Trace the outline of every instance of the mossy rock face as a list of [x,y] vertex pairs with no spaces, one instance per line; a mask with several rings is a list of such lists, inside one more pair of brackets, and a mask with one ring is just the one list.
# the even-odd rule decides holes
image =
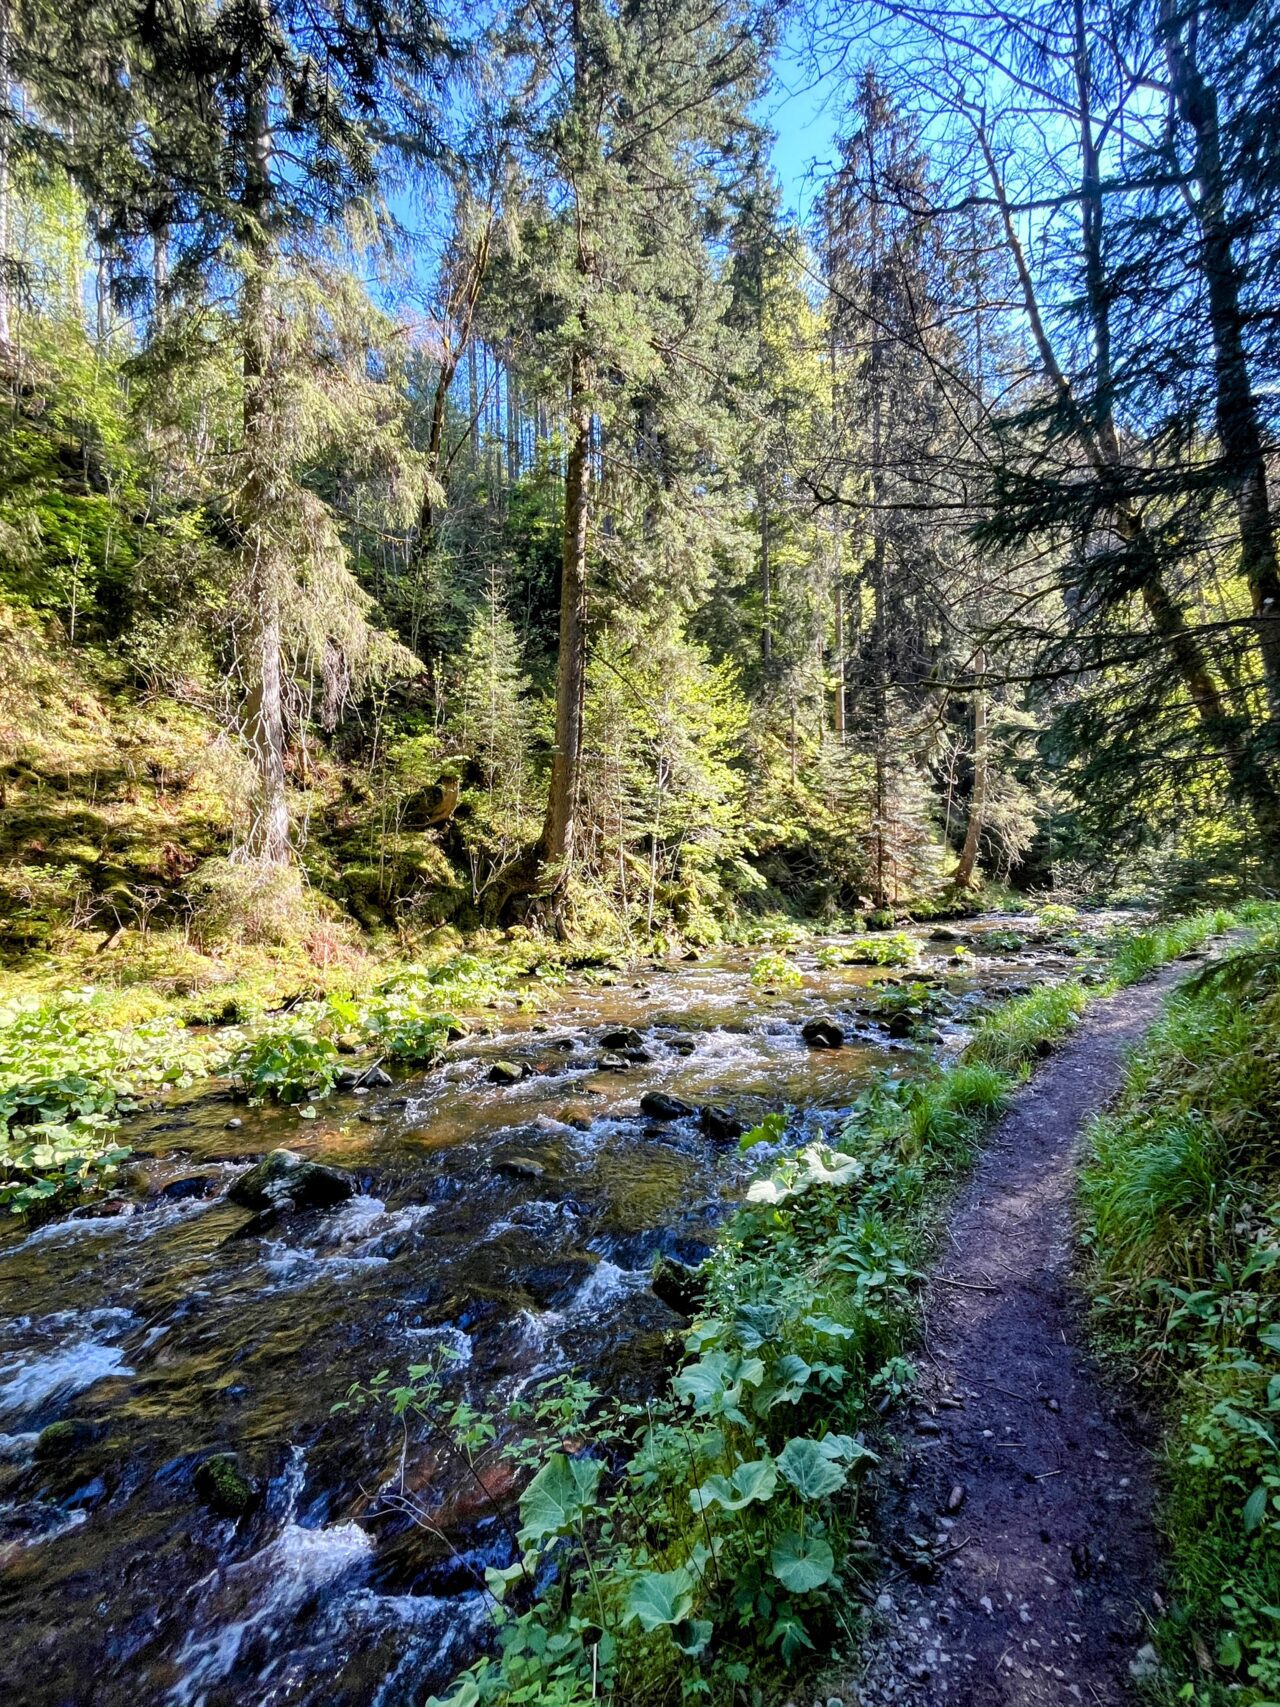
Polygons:
[[84,1419],[70,1418],[53,1422],[40,1432],[34,1447],[34,1456],[37,1462],[50,1463],[63,1461],[94,1442],[100,1432],[97,1426]]
[[239,1517],[255,1503],[259,1491],[256,1482],[242,1471],[235,1455],[223,1452],[214,1454],[203,1461],[195,1471],[194,1484],[197,1493],[204,1503],[221,1516]]

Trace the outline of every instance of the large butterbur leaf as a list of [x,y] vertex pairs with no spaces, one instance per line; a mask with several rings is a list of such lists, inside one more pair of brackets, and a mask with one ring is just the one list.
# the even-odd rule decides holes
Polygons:
[[564,1533],[573,1527],[587,1507],[592,1503],[602,1470],[600,1462],[592,1459],[570,1460],[564,1453],[554,1453],[526,1489],[520,1500],[521,1525],[520,1540],[526,1545]]
[[663,1626],[679,1625],[688,1618],[693,1606],[693,1583],[688,1571],[680,1567],[667,1573],[644,1573],[634,1580],[627,1598],[623,1619],[624,1624],[638,1620],[643,1630],[649,1632]]
[[834,1555],[828,1543],[821,1537],[803,1537],[794,1531],[788,1531],[781,1536],[772,1550],[770,1562],[773,1574],[792,1593],[801,1594],[811,1592],[827,1584],[834,1575]]
[[766,1459],[738,1464],[731,1478],[716,1474],[691,1492],[690,1498],[695,1511],[718,1505],[729,1511],[737,1511],[756,1501],[767,1501],[774,1493],[777,1482],[777,1472],[773,1460]]
[[776,1459],[778,1470],[805,1500],[816,1500],[834,1493],[845,1485],[846,1477],[843,1468],[829,1456],[817,1440],[797,1436],[789,1441]]

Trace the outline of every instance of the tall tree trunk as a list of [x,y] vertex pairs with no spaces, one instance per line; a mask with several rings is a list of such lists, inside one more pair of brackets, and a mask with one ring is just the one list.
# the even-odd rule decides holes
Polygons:
[[10,86],[12,57],[11,12],[10,0],[0,0],[0,354],[7,353],[12,343],[11,307],[12,258],[9,253],[10,233],[10,135],[11,109]]
[[[973,777],[965,838],[955,876],[955,888],[961,891],[968,890],[972,885],[977,863],[981,835],[985,824],[989,769],[988,744],[988,707],[986,687],[980,679],[973,692],[973,715],[974,733],[973,756]],[[985,673],[985,655],[979,652],[975,663],[980,676]]]
[[760,560],[759,569],[762,606],[761,655],[766,667],[771,663],[773,652],[773,599],[769,500],[766,480],[762,468],[757,487],[757,499],[760,516]]
[[562,889],[571,867],[579,788],[586,667],[586,585],[591,433],[591,415],[586,399],[585,356],[576,350],[571,358],[568,456],[565,477],[562,566],[554,751],[546,814],[539,849],[541,861],[555,867],[555,889]]
[[287,866],[292,856],[286,782],[279,550],[274,533],[272,475],[276,457],[274,410],[272,404],[269,280],[270,255],[260,235],[268,191],[269,141],[266,90],[259,90],[259,101],[250,109],[245,204],[253,237],[246,246],[240,312],[243,389],[243,433],[246,474],[242,494],[243,516],[241,562],[247,627],[242,646],[242,666],[247,682],[242,712],[244,732],[256,772],[256,792],[252,808],[248,851],[251,858],[265,866]]
[[1215,419],[1229,487],[1236,513],[1241,568],[1250,590],[1256,640],[1263,663],[1272,715],[1280,718],[1280,571],[1267,482],[1266,459],[1245,346],[1240,269],[1230,230],[1221,148],[1218,99],[1196,64],[1194,46],[1182,37],[1185,10],[1165,2],[1162,19],[1166,56],[1179,116],[1193,136],[1193,167],[1198,191],[1194,205],[1201,233],[1200,258],[1215,354]]
[[[1247,722],[1227,708],[1197,635],[1190,630],[1164,582],[1158,551],[1140,512],[1125,494],[1123,461],[1109,401],[1110,376],[1105,365],[1109,350],[1108,313],[1104,294],[1090,290],[1089,307],[1094,324],[1095,356],[1101,367],[1093,419],[1081,409],[1051,341],[992,146],[985,130],[974,124],[1041,365],[1077,441],[1104,490],[1116,493],[1111,507],[1116,530],[1135,552],[1139,567],[1137,589],[1154,627],[1187,691],[1205,733],[1226,768],[1234,794],[1250,808],[1267,849],[1267,862],[1273,869],[1280,864],[1280,796],[1274,779],[1257,755]],[[1086,250],[1086,280],[1091,288],[1103,275],[1088,253],[1101,240],[1101,219],[1087,213],[1092,203],[1100,206],[1100,192],[1090,168],[1093,147],[1088,125],[1088,79],[1081,86],[1082,153],[1084,158],[1082,242]],[[1077,40],[1078,78],[1085,72]]]

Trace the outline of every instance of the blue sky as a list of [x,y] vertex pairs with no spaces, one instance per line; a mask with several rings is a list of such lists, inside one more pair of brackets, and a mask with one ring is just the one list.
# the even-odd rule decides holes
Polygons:
[[832,157],[840,103],[832,95],[832,80],[827,77],[815,85],[811,72],[803,65],[795,47],[784,43],[775,66],[774,84],[762,107],[761,116],[777,134],[771,155],[783,188],[784,202],[791,211],[806,220]]

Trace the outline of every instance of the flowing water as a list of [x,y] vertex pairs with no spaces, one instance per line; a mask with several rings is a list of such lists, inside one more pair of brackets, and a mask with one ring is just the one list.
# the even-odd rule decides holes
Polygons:
[[[286,1109],[241,1109],[206,1087],[131,1123],[133,1195],[105,1216],[62,1219],[0,1243],[0,1698],[17,1704],[417,1703],[477,1650],[486,1620],[477,1573],[507,1555],[499,1486],[459,1485],[421,1449],[408,1454],[386,1416],[331,1414],[352,1381],[419,1362],[434,1347],[449,1346],[457,1385],[478,1405],[497,1408],[544,1377],[575,1368],[612,1393],[641,1397],[661,1383],[679,1321],[647,1285],[655,1252],[696,1262],[760,1161],[705,1135],[695,1119],[654,1123],[637,1106],[648,1089],[727,1107],[748,1123],[775,1106],[792,1110],[791,1136],[830,1130],[875,1071],[910,1065],[915,1048],[856,1018],[858,996],[884,973],[821,965],[812,951],[794,955],[804,986],[772,994],[752,987],[748,954],[729,954],[566,987],[541,1014],[501,1019],[493,1036],[461,1043],[443,1067],[367,1096],[336,1096],[313,1123]],[[280,1144],[355,1173],[360,1190],[336,1211],[288,1214],[264,1230],[223,1194],[249,1161]],[[981,994],[1062,975],[1076,963],[1059,954],[983,954],[981,924],[963,930],[976,955],[955,967],[950,944],[925,943],[925,963],[950,993],[949,1011],[929,1047],[954,1045]],[[265,1492],[239,1522],[212,1514],[192,1486],[196,1466],[213,1451],[234,1451]],[[642,1033],[641,1058],[622,1071],[598,1067],[600,1035],[623,1024]],[[819,1013],[841,1017],[857,1037],[840,1051],[808,1049],[799,1026]],[[394,1515],[380,1497],[402,1475],[433,1521],[429,1532]],[[83,1425],[71,1451],[35,1454],[40,1430],[67,1418]],[[488,1082],[496,1058],[529,1062],[533,1074],[511,1087]]]

